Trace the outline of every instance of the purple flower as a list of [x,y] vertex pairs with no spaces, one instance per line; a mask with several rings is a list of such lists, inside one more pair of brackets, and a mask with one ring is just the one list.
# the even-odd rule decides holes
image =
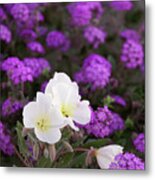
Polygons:
[[115,161],[111,163],[109,169],[126,170],[143,170],[145,169],[145,165],[143,161],[138,157],[135,154],[127,152],[126,153],[117,155],[114,160]]
[[38,36],[44,36],[47,32],[47,30],[48,32],[47,27],[43,26],[38,26],[36,29]]
[[21,61],[16,57],[10,57],[5,60],[4,61],[2,64],[2,70],[6,71],[8,76],[13,83],[14,84],[16,85],[23,82],[23,83],[28,81],[30,82],[34,81],[33,80],[32,72],[30,68],[25,66],[22,61]]
[[11,9],[11,14],[13,17],[17,22],[21,22],[21,23],[25,22],[29,19],[30,15],[29,9],[26,4],[14,4]]
[[51,68],[47,60],[43,58],[25,58],[23,61],[24,65],[29,68],[30,68],[32,72],[32,76],[35,78],[39,77],[45,70],[49,71]]
[[0,7],[0,22],[4,21],[4,19],[5,21],[7,17],[5,12],[4,11],[2,7]]
[[129,39],[130,40],[131,39],[138,42],[140,41],[140,36],[138,32],[133,29],[126,29],[124,30],[120,33],[120,35],[121,37],[127,40]]
[[12,39],[12,35],[11,32],[8,27],[2,24],[0,24],[0,40],[2,40],[6,42],[6,43],[10,43]]
[[133,5],[131,1],[111,1],[113,2],[109,2],[111,8],[115,9],[113,10],[122,11],[127,11],[132,9],[133,7]]
[[84,37],[87,41],[89,44],[93,45],[94,48],[98,48],[99,45],[104,43],[105,42],[106,34],[104,31],[97,27],[93,26],[89,26],[85,28],[84,31]]
[[93,135],[96,137],[98,137],[103,138],[108,136],[112,134],[116,131],[121,130],[124,128],[124,122],[122,118],[117,114],[109,110],[107,106],[102,107],[104,108],[99,108],[95,111],[92,111],[92,115],[91,120],[89,124],[83,126],[79,125],[78,126],[85,129],[86,133]]
[[5,116],[3,117],[11,115],[15,113],[20,110],[23,106],[23,105],[20,101],[14,100],[10,98],[9,98],[5,100],[2,105],[2,116]]
[[120,57],[122,62],[123,62],[126,67],[130,69],[134,69],[141,66],[143,63],[144,54],[142,45],[139,43],[133,40],[127,40],[123,45],[122,50],[121,57]]
[[114,101],[114,102],[124,107],[126,106],[126,101],[120,96],[116,95],[112,95],[110,96]]
[[36,31],[35,33],[33,30],[29,29],[23,29],[22,31],[21,29],[20,36],[23,40],[27,42],[34,41],[37,37]]
[[140,133],[134,140],[133,143],[137,151],[138,150],[140,152],[144,153],[145,151],[145,137],[144,133]]
[[103,57],[97,54],[91,54],[85,59],[81,70],[76,74],[75,75],[75,80],[79,83],[85,83],[83,84],[89,83],[91,85],[91,89],[94,90],[102,88],[104,88],[109,82],[111,74],[111,65],[109,61]]
[[67,7],[67,9],[69,13],[71,16],[71,21],[73,25],[77,26],[81,27],[79,26],[84,26],[89,24],[91,20],[95,17],[97,19],[99,19],[103,13],[103,9],[101,3],[99,2],[72,2],[74,3],[70,3]]
[[48,47],[59,49],[62,51],[66,51],[68,50],[70,46],[70,42],[68,38],[63,33],[59,31],[53,31],[49,32],[46,39],[46,43]]
[[34,42],[29,42],[27,45],[27,47],[30,51],[41,54],[44,54],[45,52],[44,48],[41,43],[40,43],[36,41],[32,41]]
[[14,147],[11,141],[11,138],[9,134],[1,121],[0,122],[0,150],[5,154],[10,156],[14,154]]

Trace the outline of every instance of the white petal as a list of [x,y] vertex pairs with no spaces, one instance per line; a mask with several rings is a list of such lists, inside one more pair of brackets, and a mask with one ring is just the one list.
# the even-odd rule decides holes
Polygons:
[[74,83],[70,84],[72,85],[66,85],[68,84],[60,83],[62,84],[58,84],[52,88],[52,90],[54,97],[54,101],[59,102],[61,104],[69,104],[69,105],[77,103],[80,99],[80,98],[78,90],[78,86]]
[[45,142],[49,144],[54,144],[60,140],[61,138],[61,133],[59,129],[57,128],[52,128],[48,130],[50,131],[46,132],[43,132],[39,130],[36,128],[35,127],[35,132],[36,136],[40,141]]
[[28,128],[34,128],[35,124],[35,121],[38,116],[38,111],[39,107],[37,103],[35,102],[31,102],[29,103],[24,107],[23,112],[23,122],[25,127]]
[[55,73],[53,79],[50,80],[47,85],[45,89],[45,93],[50,93],[51,95],[52,91],[53,86],[54,86],[61,83],[68,84],[70,85],[72,83],[71,80],[69,76],[66,75],[68,74],[62,73]]
[[78,103],[74,113],[73,120],[80,124],[84,124],[82,125],[89,123],[91,119],[91,110],[89,106],[89,102],[87,101],[82,101]]
[[96,155],[97,160],[98,164],[101,169],[108,169],[110,165],[114,160],[115,156],[123,152],[123,147],[118,145],[110,145],[103,147],[97,150]]
[[66,125],[69,125],[73,130],[78,131],[79,131],[79,128],[76,126],[75,125],[72,119],[69,117],[70,118],[65,118]]

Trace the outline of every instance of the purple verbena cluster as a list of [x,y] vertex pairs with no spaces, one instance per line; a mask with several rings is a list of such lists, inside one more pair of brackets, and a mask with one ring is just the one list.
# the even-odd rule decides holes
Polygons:
[[45,50],[41,43],[36,41],[31,41],[33,42],[29,42],[27,45],[27,48],[32,52],[39,53],[40,54],[44,54],[45,52]]
[[123,45],[120,60],[124,63],[125,67],[129,68],[130,69],[134,69],[141,66],[143,64],[144,54],[142,45],[138,42],[135,41],[131,39],[130,39],[126,41]]
[[74,3],[70,3],[67,7],[67,9],[71,17],[71,23],[75,26],[79,27],[89,25],[92,19],[99,19],[103,13],[103,8],[100,2],[72,2]]
[[110,79],[111,73],[111,65],[109,61],[103,57],[97,54],[91,54],[84,60],[83,65],[81,69],[78,73],[75,74],[75,80],[79,83],[89,83],[91,85],[91,89],[93,90],[103,88],[108,84]]
[[131,1],[124,0],[126,1],[115,1],[109,2],[111,8],[117,11],[127,11],[132,9],[133,7],[133,5]]
[[144,133],[140,133],[134,140],[133,143],[137,151],[144,153],[145,151],[145,137]]
[[12,39],[12,34],[10,30],[6,25],[0,24],[0,40],[1,40],[7,43],[10,43]]
[[139,42],[140,40],[140,35],[136,30],[132,29],[126,29],[122,31],[121,30],[120,36],[125,39],[128,40],[132,39],[133,40]]
[[58,49],[65,52],[66,51],[68,50],[70,46],[70,42],[67,36],[63,33],[59,31],[52,31],[50,32],[49,32],[46,38],[46,42],[47,46],[53,48]]
[[118,156],[115,156],[114,162],[113,162],[110,164],[109,169],[122,170],[144,170],[145,168],[144,162],[138,157],[135,154],[126,152],[127,153],[116,155]]
[[10,156],[14,154],[14,147],[11,141],[11,138],[4,125],[0,120],[0,150],[5,154]]
[[84,35],[83,35],[85,39],[86,39],[89,44],[93,45],[93,46],[95,49],[99,47],[99,45],[104,43],[105,41],[106,36],[106,32],[105,32],[100,28],[93,26],[89,26],[85,28],[84,31]]
[[3,102],[2,107],[2,116],[4,117],[9,116],[17,112],[22,109],[23,105],[20,101],[12,99],[10,97],[8,98]]
[[87,133],[99,138],[103,138],[108,136],[119,130],[122,130],[124,127],[124,122],[122,118],[117,114],[108,109],[107,105],[102,108],[100,106],[96,111],[92,111],[92,115],[90,123],[84,126],[79,126],[82,127],[83,127],[86,132]]

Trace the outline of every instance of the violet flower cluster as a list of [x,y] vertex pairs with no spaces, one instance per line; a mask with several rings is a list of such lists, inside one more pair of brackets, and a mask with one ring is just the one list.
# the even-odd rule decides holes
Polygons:
[[79,83],[89,83],[91,87],[92,90],[101,89],[99,88],[104,88],[109,82],[111,74],[111,65],[109,61],[103,57],[97,54],[91,54],[84,60],[83,65],[80,71],[75,74],[75,80]]
[[71,17],[71,23],[75,26],[80,27],[84,26],[89,25],[92,20],[95,19],[100,19],[101,15],[102,17],[103,11],[104,11],[102,6],[101,3],[102,2],[72,2],[74,3],[70,3],[67,7],[67,9]]
[[5,154],[11,156],[14,154],[14,147],[11,141],[11,138],[4,125],[0,120],[0,150]]
[[115,10],[118,11],[127,11],[132,9],[133,7],[133,5],[131,1],[130,1],[124,0],[126,1],[115,1],[109,2],[110,7]]
[[45,52],[45,50],[41,43],[36,41],[31,41],[33,42],[29,42],[27,45],[27,48],[32,52],[40,54],[44,54]]
[[99,138],[99,137],[102,138],[109,136],[115,132],[124,128],[124,122],[122,118],[116,113],[115,113],[110,110],[109,110],[107,106],[102,107],[104,108],[99,107],[96,111],[92,111],[92,115],[90,123],[84,126],[79,126],[81,127],[89,134]]
[[7,44],[11,42],[12,38],[12,34],[10,30],[6,25],[0,24],[0,40],[1,40],[7,43]]
[[46,42],[47,46],[53,48],[58,49],[64,52],[68,50],[70,46],[70,41],[67,36],[63,33],[59,31],[53,31],[49,32],[46,38]]
[[17,112],[22,109],[23,105],[23,103],[19,102],[21,101],[15,100],[13,99],[9,97],[10,98],[8,98],[3,102],[2,107],[2,116],[6,117],[7,116],[11,115]]
[[135,155],[136,154],[125,152],[127,153],[120,154],[116,156],[115,157],[114,162],[111,163],[109,169],[122,170],[144,170],[145,168],[144,162],[141,160],[143,159],[141,159]]
[[143,63],[144,54],[142,45],[138,42],[135,41],[131,39],[128,40],[124,43],[122,48],[121,57],[120,57],[122,62],[124,63],[125,67],[129,68],[130,69],[134,69],[139,67],[143,65],[144,61]]
[[99,45],[104,43],[105,41],[106,36],[106,32],[105,32],[100,28],[93,26],[89,26],[85,28],[84,31],[84,35],[83,35],[85,39],[86,39],[89,44],[93,45],[93,46],[95,49],[99,47]]
[[141,133],[139,134],[138,135],[134,140],[133,143],[137,151],[141,152],[142,153],[146,152],[145,151],[145,137],[144,133]]
[[121,96],[115,95],[114,95],[109,96],[113,99],[114,103],[118,104],[124,107],[126,106],[126,102]]
[[130,40],[131,39],[135,41],[139,42],[141,38],[140,35],[136,30],[132,29],[126,29],[122,31],[121,30],[120,36],[126,40]]

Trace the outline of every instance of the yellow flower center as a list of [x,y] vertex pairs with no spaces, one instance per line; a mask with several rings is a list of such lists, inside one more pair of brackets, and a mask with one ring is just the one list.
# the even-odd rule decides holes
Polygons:
[[51,127],[51,123],[49,119],[50,118],[45,117],[41,117],[43,118],[39,118],[36,122],[36,125],[37,129],[43,132],[47,132],[50,128]]
[[74,109],[72,105],[64,104],[61,106],[61,111],[64,117],[72,117],[74,112]]

